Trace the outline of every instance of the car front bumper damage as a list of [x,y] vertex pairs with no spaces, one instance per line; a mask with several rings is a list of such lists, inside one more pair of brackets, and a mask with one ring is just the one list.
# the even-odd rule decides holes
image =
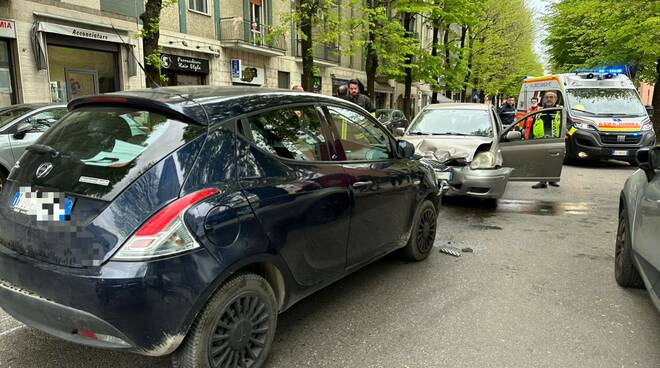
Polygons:
[[469,196],[481,198],[501,198],[505,192],[509,177],[513,169],[511,168],[481,169],[472,170],[468,165],[463,167],[452,167],[452,179],[448,182],[449,187],[445,195],[452,196]]

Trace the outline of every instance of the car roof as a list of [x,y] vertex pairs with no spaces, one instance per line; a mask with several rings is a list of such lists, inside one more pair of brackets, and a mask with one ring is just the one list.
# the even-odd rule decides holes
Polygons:
[[207,125],[242,115],[280,105],[328,102],[354,108],[358,107],[353,103],[337,98],[314,93],[292,91],[287,89],[273,89],[257,87],[246,87],[232,86],[222,87],[200,86],[176,86],[133,90],[111,93],[102,95],[79,98],[68,104],[70,110],[89,105],[131,105],[137,107],[147,108],[172,114],[188,122]]
[[33,110],[45,107],[54,106],[52,107],[59,106],[66,106],[65,104],[51,103],[26,103],[22,104],[17,104],[4,107],[1,109],[15,109],[28,108]]
[[491,107],[488,105],[477,103],[441,103],[437,104],[431,104],[426,106],[425,109],[460,109],[481,110],[487,110]]

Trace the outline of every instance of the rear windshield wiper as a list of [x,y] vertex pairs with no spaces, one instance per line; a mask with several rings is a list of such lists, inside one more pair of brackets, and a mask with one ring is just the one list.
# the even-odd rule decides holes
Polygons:
[[33,144],[31,145],[26,147],[26,150],[38,153],[43,153],[41,154],[47,153],[51,154],[52,157],[58,157],[60,153],[55,149],[54,148],[47,145],[37,144]]

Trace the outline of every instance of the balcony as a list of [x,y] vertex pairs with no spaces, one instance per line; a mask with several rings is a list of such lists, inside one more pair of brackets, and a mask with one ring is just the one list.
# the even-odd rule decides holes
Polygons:
[[[335,45],[327,44],[313,44],[312,48],[312,52],[314,59],[314,64],[318,66],[322,66],[327,67],[336,66],[340,65],[340,56],[341,56],[339,48]],[[297,49],[297,62],[302,62],[301,40],[298,40]]]
[[285,55],[287,49],[286,42],[284,35],[274,34],[270,33],[271,27],[267,25],[254,23],[245,20],[241,17],[232,17],[230,18],[222,18],[220,21],[221,28],[220,32],[221,36],[221,46],[223,47],[269,56],[281,56]]

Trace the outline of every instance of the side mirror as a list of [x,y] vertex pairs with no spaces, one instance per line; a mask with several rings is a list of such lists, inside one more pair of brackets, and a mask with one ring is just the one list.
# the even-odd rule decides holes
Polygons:
[[404,136],[405,132],[405,129],[400,127],[394,129],[394,135],[398,137],[400,137]]
[[16,139],[22,139],[24,138],[26,133],[32,130],[33,128],[32,124],[27,122],[21,122],[17,127],[17,129],[13,136]]
[[650,118],[651,116],[651,119],[654,115],[654,107],[650,105],[646,105],[645,108]]
[[636,156],[637,161],[640,169],[646,172],[648,180],[652,180],[655,175],[655,171],[660,168],[660,148],[652,148],[646,147],[638,150]]
[[522,138],[522,133],[519,131],[510,131],[505,135],[505,139],[508,141],[512,141],[521,140]]
[[397,147],[401,156],[407,159],[414,159],[415,149],[413,144],[407,141],[402,140],[398,140],[397,143]]

